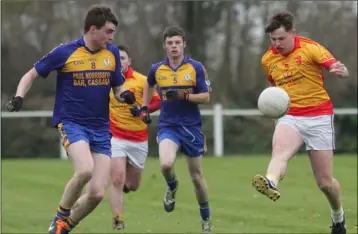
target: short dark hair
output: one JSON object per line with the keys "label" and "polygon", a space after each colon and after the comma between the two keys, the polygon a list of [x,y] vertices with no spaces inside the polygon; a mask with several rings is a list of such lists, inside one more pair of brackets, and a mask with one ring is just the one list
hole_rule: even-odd
{"label": "short dark hair", "polygon": [[116,26],[118,25],[118,21],[116,17],[113,13],[110,8],[107,7],[102,5],[96,4],[97,5],[92,5],[88,11],[85,20],[84,27],[84,31],[85,33],[89,31],[90,27],[93,25],[97,28],[99,29],[103,27],[106,23],[106,22],[110,22],[114,24]]}
{"label": "short dark hair", "polygon": [[281,27],[283,27],[284,28],[286,32],[291,30],[293,29],[293,25],[294,17],[292,13],[288,12],[277,12],[279,13],[275,13],[267,22],[267,23],[265,27],[265,33],[271,33]]}
{"label": "short dark hair", "polygon": [[180,36],[184,39],[182,40],[185,41],[185,34],[184,30],[180,27],[176,25],[173,25],[166,27],[163,32],[163,42],[165,41],[167,37]]}
{"label": "short dark hair", "polygon": [[120,50],[126,52],[129,58],[131,58],[129,50],[129,47],[125,45],[121,44],[120,44],[116,47]]}

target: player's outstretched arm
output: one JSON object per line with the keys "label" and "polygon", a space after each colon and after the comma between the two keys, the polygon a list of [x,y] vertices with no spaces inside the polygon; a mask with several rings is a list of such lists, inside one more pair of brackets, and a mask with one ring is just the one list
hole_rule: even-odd
{"label": "player's outstretched arm", "polygon": [[19,111],[22,105],[23,99],[26,95],[30,89],[34,81],[38,76],[38,74],[35,68],[33,68],[27,72],[21,79],[18,85],[15,97],[10,101],[7,103],[7,107],[8,111],[12,112],[15,111]]}
{"label": "player's outstretched arm", "polygon": [[32,68],[22,77],[17,88],[16,95],[21,97],[24,98],[27,93],[30,89],[34,81],[38,76],[38,74],[35,68]]}
{"label": "player's outstretched arm", "polygon": [[136,100],[134,93],[132,91],[125,89],[123,85],[119,86],[117,86],[113,87],[113,92],[116,99],[120,102],[130,104],[135,104]]}
{"label": "player's outstretched arm", "polygon": [[329,68],[329,72],[335,74],[335,75],[343,78],[343,77],[347,77],[349,76],[349,72],[345,65],[343,64],[339,61],[336,61],[338,62],[332,64]]}

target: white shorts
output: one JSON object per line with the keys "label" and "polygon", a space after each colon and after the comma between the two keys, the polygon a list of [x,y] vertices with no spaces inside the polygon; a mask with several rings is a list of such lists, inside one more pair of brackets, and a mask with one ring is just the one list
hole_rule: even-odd
{"label": "white shorts", "polygon": [[140,168],[138,169],[143,169],[144,167],[148,152],[148,141],[140,142],[133,142],[125,140],[114,138],[112,136],[111,142],[112,158],[125,157],[127,157],[129,163],[135,167]]}
{"label": "white shorts", "polygon": [[297,130],[301,135],[303,139],[306,146],[306,150],[335,150],[335,142],[334,119],[334,115],[326,115],[310,117],[296,116],[286,115],[278,120],[277,125],[282,124],[286,124],[291,126]]}

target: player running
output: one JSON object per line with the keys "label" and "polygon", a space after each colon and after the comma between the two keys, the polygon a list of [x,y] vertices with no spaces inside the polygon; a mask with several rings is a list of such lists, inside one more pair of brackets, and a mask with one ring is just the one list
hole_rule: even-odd
{"label": "player running", "polygon": [[[118,48],[110,43],[113,39],[118,21],[109,8],[99,5],[95,5],[90,8],[86,16],[84,26],[84,34],[78,40],[60,45],[36,63],[32,69],[22,77],[17,89],[16,96],[7,105],[8,111],[18,111],[22,105],[23,99],[34,81],[39,76],[46,78],[51,71],[57,70],[57,78],[56,97],[53,118],[53,123],[61,133],[63,145],[72,161],[75,173],[66,186],[55,217],[48,230],[48,234],[67,234],[82,220],[95,209],[103,198],[107,184],[110,170],[111,142],[111,135],[109,127],[109,94],[112,87],[116,99],[131,104],[135,103],[135,97],[133,93],[123,88],[123,79],[121,73],[121,67]],[[81,196],[81,190],[88,184],[87,192]]]}
{"label": "player running", "polygon": [[255,175],[252,181],[253,185],[257,190],[275,201],[279,198],[278,183],[284,177],[289,159],[293,156],[304,142],[310,159],[315,178],[320,189],[326,196],[331,206],[332,234],[346,234],[345,221],[340,194],[340,186],[337,180],[332,176],[333,158],[333,150],[335,150],[333,105],[323,85],[324,81],[322,67],[326,68],[331,73],[341,77],[348,77],[348,71],[346,67],[332,56],[329,51],[315,41],[297,35],[293,25],[293,15],[288,12],[281,12],[271,16],[264,31],[270,35],[272,45],[262,58],[263,69],[272,85],[283,88],[290,95],[291,105],[288,113],[277,121],[272,142],[272,157],[265,176],[261,175]]}
{"label": "player running", "polygon": [[[120,56],[123,74],[125,79],[124,83],[124,87],[134,93],[136,98],[136,102],[133,106],[125,103],[119,103],[111,92],[110,99],[110,127],[112,135],[111,143],[112,147],[111,172],[111,182],[109,192],[110,203],[113,216],[113,229],[121,230],[124,229],[124,201],[123,192],[136,191],[140,184],[142,171],[144,167],[148,152],[148,133],[147,126],[140,118],[140,106],[142,106],[143,94],[144,86],[147,78],[143,75],[137,72],[131,67],[132,61],[130,55],[129,48],[123,45],[119,45]],[[160,108],[160,98],[156,92],[151,102],[148,106],[149,112],[154,112]]]}
{"label": "player running", "polygon": [[164,207],[167,212],[172,212],[175,207],[175,197],[178,187],[178,182],[174,170],[174,165],[176,154],[179,149],[187,156],[188,167],[195,189],[196,195],[200,208],[200,213],[202,221],[202,231],[207,232],[211,231],[211,223],[207,187],[203,174],[202,162],[205,140],[202,132],[200,111],[198,105],[201,104],[209,103],[210,97],[209,93],[210,85],[205,69],[201,63],[183,55],[186,44],[184,31],[180,27],[174,26],[170,26],[165,29],[163,35],[163,44],[167,57],[164,61],[158,63],[152,66],[149,72],[146,85],[144,90],[143,103],[141,114],[141,118],[145,120],[149,117],[148,104],[152,97],[154,85],[157,85],[161,99],[161,111],[159,119],[158,136],[160,165],[162,173],[168,186],[165,193],[164,202]]}

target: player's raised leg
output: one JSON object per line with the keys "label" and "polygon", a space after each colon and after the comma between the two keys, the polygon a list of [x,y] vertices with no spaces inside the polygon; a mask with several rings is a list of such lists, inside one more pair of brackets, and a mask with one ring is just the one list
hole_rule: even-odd
{"label": "player's raised leg", "polygon": [[92,173],[92,178],[88,184],[88,191],[78,199],[73,208],[70,216],[68,220],[74,227],[89,214],[95,209],[102,200],[104,196],[105,192],[107,186],[110,173],[110,158],[108,155],[94,152],[92,154],[94,161],[94,169]]}
{"label": "player's raised leg", "polygon": [[120,157],[115,157],[120,154],[113,152],[111,163],[111,182],[109,190],[109,196],[111,209],[113,217],[113,221],[112,225],[113,229],[121,230],[124,229],[124,199],[123,188],[125,183],[126,177],[126,171],[127,159],[124,155]]}
{"label": "player's raised leg", "polygon": [[287,170],[288,162],[291,158],[298,150],[303,143],[303,138],[295,127],[289,123],[285,123],[285,119],[283,119],[281,123],[280,119],[276,126],[273,137],[272,144],[272,157],[267,169],[266,175],[265,176],[258,174],[254,176],[252,180],[252,184],[256,189],[259,192],[265,195],[271,199],[275,201],[280,198],[280,194],[277,188],[278,187],[278,183],[284,176]]}
{"label": "player's raised leg", "polygon": [[165,192],[164,199],[164,209],[168,212],[172,212],[175,207],[175,195],[177,191],[178,183],[174,170],[174,164],[178,147],[177,140],[173,140],[173,138],[168,135],[167,137],[163,134],[164,135],[159,134],[159,155],[161,172],[165,179],[167,184],[167,188]]}

